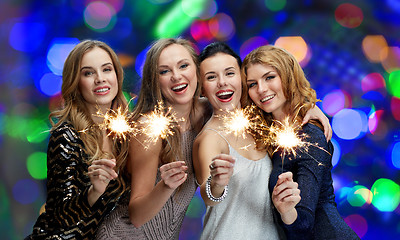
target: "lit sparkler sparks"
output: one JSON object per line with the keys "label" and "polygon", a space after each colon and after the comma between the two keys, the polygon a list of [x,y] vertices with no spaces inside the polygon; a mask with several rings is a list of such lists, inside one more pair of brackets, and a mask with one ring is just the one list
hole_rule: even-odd
{"label": "lit sparkler sparks", "polygon": [[255,106],[249,106],[243,109],[238,108],[232,111],[230,111],[226,114],[222,116],[218,116],[223,120],[223,127],[225,132],[228,133],[232,133],[236,136],[242,135],[243,138],[245,138],[246,134],[250,128],[255,127],[256,121],[255,121],[258,117],[258,116],[254,114]]}
{"label": "lit sparkler sparks", "polygon": [[[154,143],[160,138],[165,139],[169,136],[174,134],[173,129],[174,124],[181,120],[177,119],[175,113],[171,112],[172,108],[170,106],[165,112],[165,108],[162,103],[163,102],[159,102],[152,112],[143,115],[143,120],[140,121],[140,123],[143,127],[140,131],[148,137],[145,142],[148,143]],[[147,148],[149,147],[144,146]]]}
{"label": "lit sparkler sparks", "polygon": [[316,143],[311,143],[304,140],[310,136],[304,133],[300,133],[301,127],[302,126],[295,121],[293,124],[290,124],[289,117],[286,117],[283,122],[276,120],[273,121],[278,124],[272,126],[269,128],[270,134],[270,139],[273,146],[277,146],[274,152],[276,152],[280,149],[282,149],[281,157],[282,159],[282,169],[283,167],[283,162],[286,155],[290,153],[294,157],[296,157],[297,153],[296,151],[300,151],[310,156],[314,161],[318,163],[318,165],[324,165],[308,153],[308,151],[310,146],[316,147],[330,154],[330,153]]}
{"label": "lit sparkler sparks", "polygon": [[[100,126],[109,131],[108,136],[114,136],[118,138],[126,140],[129,134],[134,135],[137,133],[135,126],[134,128],[129,121],[129,115],[127,109],[123,111],[120,107],[115,111],[116,110],[111,110],[104,115],[104,120],[102,124],[100,124]],[[100,112],[96,113],[100,115]]]}

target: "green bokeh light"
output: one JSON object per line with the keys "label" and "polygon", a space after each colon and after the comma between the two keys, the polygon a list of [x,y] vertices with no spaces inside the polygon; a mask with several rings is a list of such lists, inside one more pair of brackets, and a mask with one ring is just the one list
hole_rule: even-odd
{"label": "green bokeh light", "polygon": [[27,162],[27,167],[28,171],[33,178],[38,179],[43,179],[47,178],[47,157],[46,153],[40,152],[35,152],[28,157]]}
{"label": "green bokeh light", "polygon": [[361,185],[357,185],[352,188],[352,190],[348,193],[347,198],[348,202],[354,207],[360,207],[364,205],[367,201],[370,201],[371,195],[369,189]]}
{"label": "green bokeh light", "polygon": [[381,179],[376,180],[371,189],[371,191],[373,194],[372,204],[379,210],[383,212],[391,212],[395,210],[399,204],[400,200],[400,186],[393,181],[389,179],[381,178]]}
{"label": "green bokeh light", "polygon": [[27,127],[27,133],[26,131],[27,137],[28,142],[33,143],[39,143],[45,140],[49,135],[49,127],[44,120],[34,119],[30,121],[29,120]]}
{"label": "green bokeh light", "polygon": [[390,73],[388,83],[388,89],[390,93],[394,96],[398,98],[400,98],[400,70],[398,70]]}
{"label": "green bokeh light", "polygon": [[286,4],[286,0],[265,0],[265,4],[268,9],[272,11],[278,11],[282,10],[285,6]]}
{"label": "green bokeh light", "polygon": [[154,33],[155,37],[160,38],[176,37],[189,27],[194,18],[191,17],[184,13],[182,6],[181,1],[177,1],[173,7],[161,17],[160,17],[154,29]]}
{"label": "green bokeh light", "polygon": [[187,14],[189,16],[195,18],[193,17],[198,17],[202,14],[205,9],[206,3],[207,5],[208,0],[182,0],[182,8],[183,12]]}

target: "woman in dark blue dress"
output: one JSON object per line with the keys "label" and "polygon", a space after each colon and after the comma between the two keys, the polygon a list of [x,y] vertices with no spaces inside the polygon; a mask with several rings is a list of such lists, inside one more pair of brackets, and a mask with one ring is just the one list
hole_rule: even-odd
{"label": "woman in dark blue dress", "polygon": [[[295,154],[284,154],[279,151],[275,151],[276,147],[269,141],[265,141],[265,136],[273,136],[273,131],[255,132],[259,148],[266,148],[272,157],[273,163],[273,170],[270,177],[269,186],[271,192],[280,190],[274,185],[277,183],[279,174],[286,171],[292,171],[294,180],[299,184],[301,200],[292,211],[296,221],[289,225],[281,222],[288,239],[360,239],[355,233],[344,221],[337,210],[331,173],[332,163],[333,146],[331,142],[326,140],[320,122],[311,121],[303,126],[298,126],[300,130],[297,134],[304,136],[302,140],[307,147],[298,147]],[[291,125],[301,123],[306,111],[313,107],[317,101],[315,92],[311,87],[300,66],[294,57],[283,49],[272,46],[262,46],[249,53],[243,61],[242,73],[246,80],[250,100],[249,101],[259,107],[262,121],[268,126],[279,126],[278,122],[282,123],[287,119]],[[273,199],[273,201],[280,201],[280,199]]]}

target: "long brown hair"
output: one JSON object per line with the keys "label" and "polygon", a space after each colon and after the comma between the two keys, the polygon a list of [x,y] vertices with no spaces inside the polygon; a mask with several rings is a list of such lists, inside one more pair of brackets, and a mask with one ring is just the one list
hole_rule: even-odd
{"label": "long brown hair", "polygon": [[[284,49],[270,45],[264,45],[250,52],[243,61],[241,70],[242,76],[242,81],[247,81],[247,70],[251,65],[256,64],[268,65],[275,69],[280,77],[284,95],[286,99],[285,108],[284,107],[286,113],[291,114],[289,118],[292,123],[296,122],[301,123],[307,111],[314,107],[316,102],[318,101],[315,90],[310,87],[310,83],[306,78],[302,68],[294,57]],[[271,113],[267,113],[258,108],[258,113],[267,126],[271,126],[273,123],[273,118]],[[258,141],[256,146],[262,149],[266,149],[270,152],[271,148],[270,144],[266,145],[259,141]],[[247,105],[255,104],[249,97],[248,99]],[[312,122],[320,127],[321,127],[320,122]],[[247,83],[245,84],[247,93],[248,91]]]}
{"label": "long brown hair", "polygon": [[[63,79],[61,91],[63,102],[63,108],[59,110],[54,111],[48,116],[53,130],[66,121],[70,122],[79,133],[85,130],[85,134],[79,134],[85,146],[85,151],[89,158],[89,163],[93,160],[110,156],[102,150],[103,137],[102,132],[96,125],[92,119],[91,114],[84,103],[85,101],[79,89],[80,74],[80,69],[83,55],[94,48],[100,48],[108,53],[112,61],[116,73],[118,85],[118,91],[116,96],[112,103],[111,108],[115,110],[120,107],[124,110],[128,104],[123,94],[122,88],[124,76],[123,69],[116,54],[106,43],[95,40],[85,40],[76,45],[69,54],[64,64],[62,79]],[[117,165],[117,169],[124,172],[128,150],[128,142],[114,140],[112,156],[116,158]]]}
{"label": "long brown hair", "polygon": [[[194,113],[197,100],[200,94],[200,83],[199,79],[200,75],[198,67],[199,65],[198,60],[198,56],[192,45],[188,40],[180,38],[169,38],[165,39],[161,39],[154,42],[147,53],[145,62],[143,68],[143,72],[141,89],[138,98],[137,103],[133,111],[132,120],[135,121],[139,119],[141,115],[151,111],[161,102],[166,110],[167,109],[165,97],[162,94],[159,79],[158,67],[159,59],[162,51],[169,46],[175,44],[183,46],[188,51],[191,56],[196,68],[197,88],[195,93],[190,117],[192,117]],[[182,155],[181,146],[181,134],[177,123],[172,130],[174,133],[162,141],[162,149],[159,155],[161,163],[167,163],[175,161],[178,155],[179,159]]]}

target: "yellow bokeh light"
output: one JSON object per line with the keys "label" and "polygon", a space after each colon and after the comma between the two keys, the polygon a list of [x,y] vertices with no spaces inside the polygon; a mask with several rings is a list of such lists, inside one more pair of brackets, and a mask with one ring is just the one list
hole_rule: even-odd
{"label": "yellow bokeh light", "polygon": [[[382,50],[388,47],[386,40],[383,35],[368,35],[363,39],[362,44],[362,49],[366,57],[370,62],[377,63],[381,61],[381,54]],[[385,56],[382,57],[386,58]]]}
{"label": "yellow bokeh light", "polygon": [[293,55],[303,68],[306,63],[302,61],[304,61],[309,60],[309,56],[306,55],[309,53],[307,44],[301,36],[287,36],[283,37],[279,37],[276,41],[274,45],[283,48]]}

